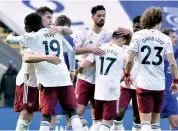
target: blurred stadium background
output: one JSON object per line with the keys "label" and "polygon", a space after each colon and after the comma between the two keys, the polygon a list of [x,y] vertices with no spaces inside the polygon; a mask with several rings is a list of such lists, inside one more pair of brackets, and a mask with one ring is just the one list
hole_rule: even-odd
{"label": "blurred stadium background", "polygon": [[[64,14],[69,16],[73,22],[72,27],[76,32],[78,28],[85,26],[89,26],[92,24],[90,11],[92,6],[100,4],[104,5],[106,9],[106,21],[105,28],[111,31],[119,27],[123,27],[127,28],[132,29],[132,19],[137,15],[142,14],[145,9],[151,6],[158,6],[163,9],[164,17],[164,22],[163,27],[167,27],[172,28],[178,31],[178,2],[174,1],[130,1],[108,0],[86,0],[88,1],[82,0],[74,0],[50,1],[51,0],[45,1],[39,0],[37,1],[33,0],[29,1],[17,0],[11,1],[9,0],[5,1],[0,1],[0,79],[2,75],[6,70],[9,60],[13,60],[16,65],[16,68],[19,70],[21,66],[21,58],[19,50],[19,44],[7,45],[5,40],[7,35],[14,30],[19,36],[24,33],[23,19],[27,14],[35,11],[35,9],[41,6],[48,6],[54,10],[54,18],[59,15]],[[0,130],[14,130],[16,126],[16,122],[18,118],[18,113],[14,113],[12,108],[4,107],[3,100],[3,93],[0,97]],[[130,130],[132,125],[132,111],[131,109],[132,107],[131,104],[124,120],[125,129]],[[36,130],[39,129],[40,121],[41,117],[40,113],[36,113],[31,125],[30,129]],[[165,119],[161,121],[161,128],[165,130],[169,129],[168,121]],[[85,118],[89,120],[87,125],[90,126],[91,122],[90,113],[88,109],[85,114]],[[61,117],[60,125],[65,126],[65,120]]]}

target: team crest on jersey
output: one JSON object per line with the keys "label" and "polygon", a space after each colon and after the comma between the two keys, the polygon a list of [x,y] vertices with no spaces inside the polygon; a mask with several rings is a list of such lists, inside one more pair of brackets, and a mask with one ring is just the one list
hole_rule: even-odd
{"label": "team crest on jersey", "polygon": [[32,107],[32,102],[28,102],[28,107]]}
{"label": "team crest on jersey", "polygon": [[91,45],[89,44],[93,44],[93,42],[91,40],[88,44]]}

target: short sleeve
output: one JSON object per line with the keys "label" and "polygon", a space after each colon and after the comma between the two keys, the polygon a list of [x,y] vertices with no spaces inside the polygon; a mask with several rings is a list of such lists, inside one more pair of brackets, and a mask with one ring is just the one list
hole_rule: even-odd
{"label": "short sleeve", "polygon": [[21,47],[21,51],[22,55],[24,52],[33,53],[33,51],[31,50],[32,49],[26,46],[22,45]]}
{"label": "short sleeve", "polygon": [[35,45],[37,45],[35,42],[35,38],[32,37],[34,36],[30,36],[24,35],[25,36],[21,37],[19,43],[20,43],[21,53],[23,54],[25,52],[33,53],[34,48],[35,50]]}
{"label": "short sleeve", "polygon": [[170,54],[168,53],[173,53],[173,47],[171,39],[168,37],[168,40],[166,44],[165,51],[165,55]]}
{"label": "short sleeve", "polygon": [[104,34],[104,39],[103,43],[109,43],[110,42],[112,37],[112,33],[110,32],[106,32],[105,36]]}
{"label": "short sleeve", "polygon": [[18,43],[19,43],[20,39],[22,36],[14,36],[11,34],[9,34],[6,39],[7,43],[11,44]]}
{"label": "short sleeve", "polygon": [[133,34],[129,47],[130,52],[131,51],[138,52],[139,48],[139,43],[138,34]]}
{"label": "short sleeve", "polygon": [[89,54],[87,58],[86,59],[86,60],[91,62],[92,63],[96,62],[95,61],[95,55],[91,53],[92,54]]}

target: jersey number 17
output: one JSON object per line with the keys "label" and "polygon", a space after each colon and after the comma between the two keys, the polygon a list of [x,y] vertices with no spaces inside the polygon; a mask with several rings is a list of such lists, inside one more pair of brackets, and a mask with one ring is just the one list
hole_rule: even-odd
{"label": "jersey number 17", "polygon": [[[100,57],[101,63],[100,70],[100,74],[103,75],[103,72],[105,76],[106,75],[107,75],[111,67],[116,60],[116,58],[106,57],[106,60],[105,57]],[[104,73],[103,68],[104,67],[105,61],[110,61],[110,62],[107,67],[105,71]]]}

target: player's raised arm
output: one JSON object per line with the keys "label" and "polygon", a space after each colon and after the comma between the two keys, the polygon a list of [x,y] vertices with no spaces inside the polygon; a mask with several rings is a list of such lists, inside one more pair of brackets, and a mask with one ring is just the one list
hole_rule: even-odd
{"label": "player's raised arm", "polygon": [[120,27],[119,26],[117,30],[119,34],[120,33],[122,35],[130,35],[130,37],[132,37],[132,33],[131,30],[124,28]]}
{"label": "player's raised arm", "polygon": [[33,44],[35,40],[33,39],[31,38],[33,37],[23,37],[20,39],[20,43],[19,41],[21,48],[22,46],[22,58],[24,62],[29,63],[36,63],[46,61],[53,64],[58,64],[60,63],[60,59],[56,56],[49,55],[45,55],[39,54],[35,52],[35,44]]}
{"label": "player's raised arm", "polygon": [[71,35],[73,32],[71,28],[67,26],[59,26],[59,28],[62,28],[61,31],[62,34],[65,35]]}
{"label": "player's raised arm", "polygon": [[67,26],[52,26],[49,28],[49,32],[52,34],[61,33],[59,34],[67,35],[71,35],[73,32],[71,28]]}
{"label": "player's raised arm", "polygon": [[84,46],[86,47],[83,46],[86,40],[85,38],[86,32],[85,30],[84,30],[80,32],[74,39],[75,46],[76,54],[79,55],[87,53],[92,53],[96,55],[103,55],[104,53],[105,52],[98,47],[100,45],[96,45],[86,46],[88,47]]}
{"label": "player's raised arm", "polygon": [[46,55],[37,54],[33,54],[28,52],[24,52],[22,55],[23,59],[26,63],[36,63],[46,61],[48,62],[56,65],[60,63],[60,59],[56,56]]}
{"label": "player's raised arm", "polygon": [[11,33],[7,36],[6,41],[8,44],[12,44],[19,43],[20,39],[22,36],[14,36],[13,33]]}

